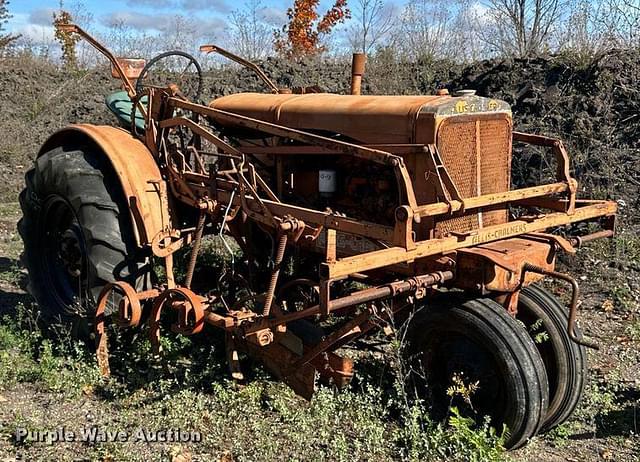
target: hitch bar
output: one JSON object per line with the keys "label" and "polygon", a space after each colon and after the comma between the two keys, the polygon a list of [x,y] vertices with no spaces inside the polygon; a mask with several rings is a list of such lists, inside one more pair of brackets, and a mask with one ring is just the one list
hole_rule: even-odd
{"label": "hitch bar", "polygon": [[575,330],[577,317],[579,290],[579,285],[575,278],[569,275],[555,271],[546,270],[530,263],[524,263],[522,273],[523,277],[526,272],[532,272],[547,276],[567,282],[572,286],[572,295],[569,310],[569,316],[567,328],[568,334],[571,340],[578,344],[592,349],[599,350],[599,345],[596,343],[577,336]]}

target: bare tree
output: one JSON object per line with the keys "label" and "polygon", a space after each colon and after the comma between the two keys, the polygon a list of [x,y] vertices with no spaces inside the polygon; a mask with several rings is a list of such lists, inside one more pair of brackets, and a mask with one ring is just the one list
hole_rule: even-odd
{"label": "bare tree", "polygon": [[353,50],[363,52],[368,54],[388,36],[395,26],[396,14],[394,6],[390,4],[386,4],[383,0],[358,0],[357,4],[352,9],[352,24],[348,32],[348,40]]}
{"label": "bare tree", "polygon": [[9,0],[0,0],[0,50],[6,47],[20,37],[19,35],[7,34],[3,34],[4,26],[12,16],[8,10]]}
{"label": "bare tree", "polygon": [[640,45],[640,0],[603,0],[607,13],[598,18],[598,22],[607,32],[610,38],[616,46],[627,47],[635,47]]}
{"label": "bare tree", "polygon": [[122,20],[117,20],[110,23],[107,30],[102,36],[104,40],[110,47],[116,55],[124,57],[150,57],[157,53],[160,48],[159,40],[146,32],[135,29]]}
{"label": "bare tree", "polygon": [[548,41],[554,30],[558,26],[567,3],[565,0],[488,0],[484,4],[488,9],[483,19],[485,23],[480,36],[494,51],[500,54],[525,58],[535,56],[545,51],[548,45]]}
{"label": "bare tree", "polygon": [[160,27],[167,49],[172,49],[190,51],[197,49],[201,35],[198,27],[199,25],[195,20],[180,14],[170,17],[164,25]]}
{"label": "bare tree", "polygon": [[[74,23],[79,25],[86,30],[91,30],[94,22],[94,16],[82,0],[76,0],[65,6],[65,7],[73,19]],[[85,41],[82,40],[77,43],[76,50],[77,60],[80,67],[88,67],[95,64],[101,60],[101,58],[94,48]]]}
{"label": "bare tree", "polygon": [[477,20],[480,16],[484,16],[485,9],[477,0],[457,0],[456,13],[450,28],[453,32],[448,33],[448,47],[451,51],[451,57],[458,61],[469,63],[485,58],[489,54],[485,43],[479,37],[482,30],[482,21]]}
{"label": "bare tree", "polygon": [[554,39],[556,49],[561,52],[569,52],[581,62],[586,62],[610,46],[610,36],[602,25],[600,19],[606,11],[603,1],[575,0],[569,7],[566,20],[560,26]]}
{"label": "bare tree", "polygon": [[449,32],[455,15],[456,2],[440,0],[409,0],[401,14],[399,31],[395,38],[395,44],[407,59],[412,60],[429,59],[441,56],[448,56],[450,52]]}
{"label": "bare tree", "polygon": [[251,60],[256,60],[265,58],[270,52],[272,48],[272,44],[273,28],[268,23],[265,16],[265,8],[260,0],[247,0],[242,9],[233,11],[230,15],[229,21],[231,26],[230,38],[231,46],[236,53],[245,58]]}

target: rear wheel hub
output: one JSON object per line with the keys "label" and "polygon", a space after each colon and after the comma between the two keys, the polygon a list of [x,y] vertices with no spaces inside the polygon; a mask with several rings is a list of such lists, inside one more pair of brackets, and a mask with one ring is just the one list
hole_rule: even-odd
{"label": "rear wheel hub", "polygon": [[78,219],[74,209],[65,199],[59,196],[52,196],[45,203],[40,229],[40,235],[43,240],[43,251],[41,255],[41,262],[44,276],[47,280],[49,288],[53,296],[67,306],[73,305],[81,291],[81,284],[84,279],[86,255],[84,240]]}

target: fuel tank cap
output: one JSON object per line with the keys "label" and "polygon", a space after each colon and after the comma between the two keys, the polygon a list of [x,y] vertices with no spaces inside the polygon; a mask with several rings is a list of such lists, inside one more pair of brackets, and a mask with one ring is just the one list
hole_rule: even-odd
{"label": "fuel tank cap", "polygon": [[472,96],[476,95],[476,90],[470,89],[461,89],[463,90],[459,90],[454,93],[454,96],[462,97],[465,96]]}

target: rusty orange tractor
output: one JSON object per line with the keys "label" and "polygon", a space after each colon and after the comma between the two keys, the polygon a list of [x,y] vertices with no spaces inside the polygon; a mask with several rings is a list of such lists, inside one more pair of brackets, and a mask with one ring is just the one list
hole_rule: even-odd
{"label": "rusty orange tractor", "polygon": [[[319,381],[343,387],[353,376],[353,361],[341,355],[343,345],[380,330],[393,335],[402,320],[403,351],[411,372],[408,383],[421,396],[428,398],[435,415],[445,413],[452,400],[446,392],[455,377],[478,384],[471,401],[477,415],[490,415],[493,425],[508,427],[507,447],[516,447],[565,421],[577,406],[585,382],[587,342],[576,325],[579,288],[573,277],[554,271],[558,252],[573,253],[584,242],[614,235],[615,202],[578,199],[567,153],[560,140],[512,131],[511,109],[505,102],[464,91],[450,96],[445,90],[434,96],[360,96],[364,59],[355,56],[351,95],[326,94],[315,88],[280,89],[258,67],[213,45],[201,50],[219,53],[254,70],[272,93],[239,93],[199,104],[203,73],[196,59],[183,52],[168,52],[148,62],[117,58],[76,25],[66,25],[66,32],[81,35],[109,59],[115,76],[122,80],[124,90],[110,95],[106,101],[123,128],[76,124],[54,133],[40,150],[20,198],[24,216],[20,224],[32,292],[44,312],[71,320],[85,320],[95,333],[99,366],[109,373],[106,324],[132,328],[145,324],[152,345],[159,352],[163,320],[172,319],[171,329],[186,335],[224,332],[232,377],[243,378],[238,352],[255,357],[302,396],[310,397]],[[512,188],[511,168],[513,143],[532,145],[551,154],[556,164],[555,181],[521,188]],[[207,291],[192,288],[203,239],[214,234],[231,251],[229,270],[211,280]],[[568,283],[572,296],[567,307],[536,283],[546,276]],[[575,222],[593,222],[580,236],[561,232]],[[180,250],[189,257],[176,277],[174,255]],[[536,327],[545,332],[544,341],[533,342],[531,334]]]}

